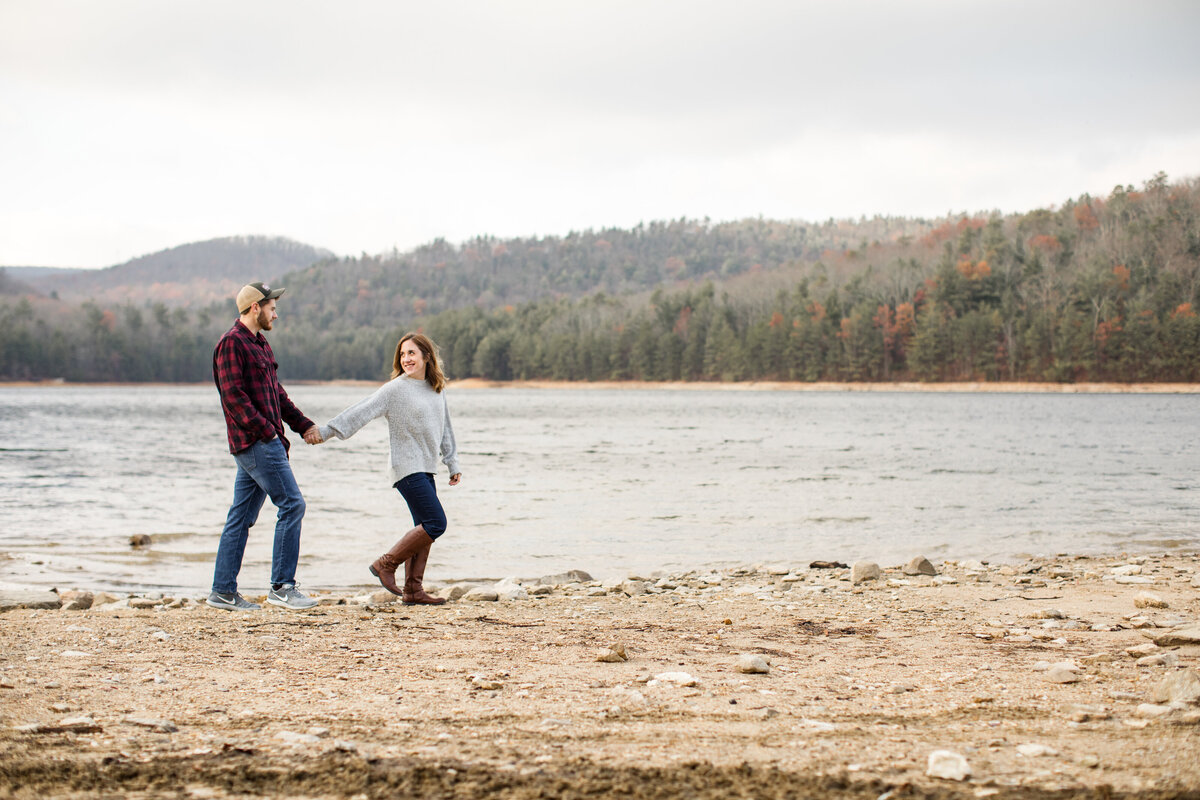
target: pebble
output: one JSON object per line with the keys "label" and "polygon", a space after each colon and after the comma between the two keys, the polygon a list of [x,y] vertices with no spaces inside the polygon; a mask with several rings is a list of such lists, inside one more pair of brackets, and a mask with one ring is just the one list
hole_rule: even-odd
{"label": "pebble", "polygon": [[476,586],[464,594],[462,599],[469,601],[476,601],[495,602],[500,599],[499,593],[491,587]]}
{"label": "pebble", "polygon": [[64,592],[59,595],[62,602],[61,610],[85,610],[90,609],[94,601],[94,597],[93,592],[72,590]]}
{"label": "pebble", "polygon": [[1144,718],[1156,718],[1170,714],[1173,710],[1171,706],[1165,705],[1142,703],[1137,706],[1134,713],[1137,717]]}
{"label": "pebble", "polygon": [[1136,665],[1140,667],[1171,666],[1175,666],[1178,662],[1178,656],[1170,652],[1144,656],[1136,660]]}
{"label": "pebble", "polygon": [[1045,608],[1030,613],[1029,617],[1034,619],[1055,620],[1060,620],[1065,619],[1067,615],[1062,610],[1051,608]]}
{"label": "pebble", "polygon": [[128,716],[123,719],[125,723],[137,726],[149,728],[156,731],[166,733],[172,733],[178,730],[177,726],[169,720],[158,718],[135,716]]}
{"label": "pebble", "polygon": [[1124,652],[1133,658],[1140,658],[1154,653],[1158,651],[1159,647],[1151,641],[1146,643],[1126,648]]}
{"label": "pebble", "polygon": [[929,754],[927,764],[926,775],[930,777],[960,781],[965,780],[971,776],[971,769],[965,757],[960,754],[947,750],[936,750]]}
{"label": "pebble", "polygon": [[907,563],[903,569],[903,573],[910,576],[921,575],[935,576],[938,574],[936,569],[930,561],[925,556],[916,556]]}
{"label": "pebble", "polygon": [[757,654],[741,654],[737,661],[736,668],[739,673],[748,674],[768,674],[770,671],[770,666],[766,659]]}
{"label": "pebble", "polygon": [[317,736],[287,730],[276,733],[275,738],[288,745],[295,747],[319,743],[320,741]]}
{"label": "pebble", "polygon": [[1020,754],[1027,757],[1034,757],[1057,756],[1059,752],[1051,747],[1042,744],[1034,743],[1027,743],[1016,746],[1016,750]]}
{"label": "pebble", "polygon": [[1194,624],[1189,626],[1175,629],[1153,636],[1153,641],[1160,646],[1169,646],[1192,645],[1200,644],[1200,625]]}
{"label": "pebble", "polygon": [[1048,682],[1063,684],[1074,683],[1079,681],[1079,676],[1076,671],[1067,667],[1062,664],[1056,664],[1046,671],[1045,678]]}
{"label": "pebble", "polygon": [[153,608],[161,604],[161,600],[145,597],[129,598],[128,605],[130,608],[143,610]]}
{"label": "pebble", "polygon": [[1111,568],[1109,573],[1118,576],[1140,575],[1142,572],[1142,565],[1130,564]]}
{"label": "pebble", "polygon": [[1168,602],[1158,595],[1148,592],[1142,592],[1134,597],[1134,605],[1138,608],[1155,608],[1164,609],[1169,607]]}
{"label": "pebble", "polygon": [[851,568],[851,584],[859,584],[867,581],[880,579],[882,573],[881,569],[877,563],[866,561],[856,561]]}
{"label": "pebble", "polygon": [[682,687],[691,687],[696,686],[698,682],[696,678],[686,672],[677,671],[665,672],[654,675],[653,679],[646,684],[651,686],[665,684],[669,684]]}
{"label": "pebble", "polygon": [[1142,585],[1153,584],[1154,582],[1153,578],[1141,576],[1129,575],[1131,576],[1120,576],[1116,577],[1114,582],[1121,585]]}
{"label": "pebble", "polygon": [[616,663],[628,661],[628,657],[623,644],[618,643],[608,647],[600,648],[597,652],[596,662]]}
{"label": "pebble", "polygon": [[1155,688],[1153,698],[1157,703],[1178,703],[1200,705],[1200,674],[1194,669],[1187,669],[1182,671],[1173,673],[1163,678]]}

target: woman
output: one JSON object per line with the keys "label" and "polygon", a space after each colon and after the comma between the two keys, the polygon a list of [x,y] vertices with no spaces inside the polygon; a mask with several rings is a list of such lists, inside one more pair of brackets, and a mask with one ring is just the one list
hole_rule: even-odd
{"label": "woman", "polygon": [[[388,591],[400,596],[406,605],[445,603],[445,599],[428,595],[423,588],[423,576],[432,543],[446,530],[446,517],[436,492],[434,479],[439,455],[450,471],[450,485],[457,485],[461,479],[454,436],[443,391],[446,381],[439,364],[435,344],[423,334],[409,333],[402,337],[396,348],[391,379],[373,394],[342,412],[319,429],[323,439],[337,438],[348,439],[369,422],[381,416],[387,417],[390,435],[389,480],[404,498],[412,515],[415,527],[407,533],[386,553],[370,565],[370,571]],[[403,592],[396,586],[395,573],[400,564],[406,565]]]}

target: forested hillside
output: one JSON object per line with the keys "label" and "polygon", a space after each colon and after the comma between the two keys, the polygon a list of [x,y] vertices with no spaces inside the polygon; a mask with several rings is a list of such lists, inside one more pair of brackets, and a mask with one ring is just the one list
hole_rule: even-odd
{"label": "forested hillside", "polygon": [[[332,256],[328,251],[280,237],[254,236],[235,236],[187,244],[137,258],[109,268],[96,270],[48,270],[43,272],[15,270],[13,277],[21,278],[39,292],[70,302],[92,301],[109,305],[142,304],[152,300],[174,307],[194,307],[207,305],[227,296],[249,280],[271,280]],[[33,273],[25,278],[22,272]]]}
{"label": "forested hillside", "polygon": [[[967,215],[933,221],[879,218],[814,224],[753,220],[718,224],[685,220],[535,239],[500,240],[482,237],[458,246],[439,241],[410,252],[325,260],[279,279],[289,290],[280,304],[281,324],[270,336],[286,378],[383,378],[399,332],[420,327],[440,341],[451,377],[670,380],[887,380],[1197,381],[1200,369],[1200,180],[1171,183],[1161,174],[1140,187],[1117,187],[1105,198],[1082,196],[1059,207],[1009,215]],[[49,300],[0,300],[0,376],[11,378],[64,377],[73,380],[206,380],[213,343],[235,316],[229,299],[198,309],[170,308],[158,301],[112,307],[89,301],[68,315]]]}

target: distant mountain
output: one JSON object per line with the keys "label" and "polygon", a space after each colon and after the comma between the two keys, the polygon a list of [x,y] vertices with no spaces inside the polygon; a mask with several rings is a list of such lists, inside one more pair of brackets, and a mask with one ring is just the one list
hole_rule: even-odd
{"label": "distant mountain", "polygon": [[9,278],[24,282],[43,294],[55,294],[64,301],[94,300],[100,304],[133,303],[139,305],[148,300],[158,301],[170,306],[200,306],[229,297],[244,283],[257,280],[272,281],[285,274],[334,257],[330,251],[280,237],[256,236],[234,236],[183,245],[133,259],[120,265],[98,270],[57,270],[33,268],[18,268],[11,271]]}

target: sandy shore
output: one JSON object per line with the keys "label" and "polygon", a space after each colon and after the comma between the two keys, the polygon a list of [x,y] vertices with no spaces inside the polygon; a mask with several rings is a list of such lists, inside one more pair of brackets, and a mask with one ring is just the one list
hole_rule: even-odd
{"label": "sandy shore", "polygon": [[[376,594],[323,597],[323,605],[305,613],[273,608],[237,615],[208,608],[193,598],[57,596],[87,610],[13,608],[0,615],[0,795],[7,797],[500,797],[854,797],[1200,796],[1200,630],[1200,577],[1194,556],[1062,557],[1002,566],[938,562],[936,577],[887,567],[878,578],[855,583],[846,568],[747,568],[725,573],[637,576],[618,585],[559,578],[488,587],[438,608],[409,608]],[[971,774],[962,780],[927,775],[931,753],[941,749],[962,756]],[[745,672],[755,655],[767,662],[766,672]],[[457,595],[469,587],[442,586],[441,593]]]}

